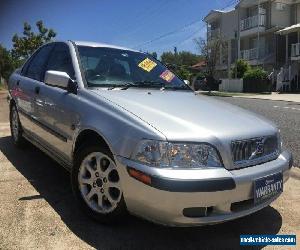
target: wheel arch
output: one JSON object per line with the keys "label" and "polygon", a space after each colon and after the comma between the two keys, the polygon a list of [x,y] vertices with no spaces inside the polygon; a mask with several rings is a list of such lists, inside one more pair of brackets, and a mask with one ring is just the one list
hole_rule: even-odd
{"label": "wheel arch", "polygon": [[74,141],[72,153],[74,160],[74,157],[77,151],[80,147],[82,145],[85,143],[91,142],[92,143],[99,143],[99,145],[104,147],[107,149],[114,155],[114,153],[110,145],[105,137],[98,132],[93,129],[89,128],[87,128],[82,130],[81,130],[76,137],[76,138]]}
{"label": "wheel arch", "polygon": [[9,101],[9,109],[10,111],[13,105],[17,105],[16,104],[15,100],[11,98]]}

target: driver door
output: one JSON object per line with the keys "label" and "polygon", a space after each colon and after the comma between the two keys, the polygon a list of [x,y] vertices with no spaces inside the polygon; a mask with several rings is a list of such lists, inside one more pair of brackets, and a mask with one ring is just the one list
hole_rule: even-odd
{"label": "driver door", "polygon": [[[44,105],[41,117],[43,119],[42,123],[47,127],[47,133],[45,133],[44,139],[50,148],[60,155],[66,161],[72,160],[70,158],[72,147],[72,142],[75,125],[79,122],[79,113],[76,108],[77,99],[77,95],[70,93],[65,89],[44,84],[40,91],[40,97]],[[65,72],[73,79],[75,79],[75,75],[71,57],[68,45],[64,43],[56,43],[56,44],[49,57],[48,63],[45,68],[45,72],[49,70],[53,70]]]}

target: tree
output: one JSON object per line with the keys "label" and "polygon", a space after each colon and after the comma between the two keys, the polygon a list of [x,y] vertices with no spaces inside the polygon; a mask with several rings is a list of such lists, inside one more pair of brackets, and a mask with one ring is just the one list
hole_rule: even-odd
{"label": "tree", "polygon": [[23,61],[29,57],[35,50],[45,43],[49,42],[50,41],[54,38],[55,38],[56,34],[53,29],[47,29],[44,25],[42,21],[41,20],[37,22],[36,21],[37,30],[38,28],[38,33],[33,32],[31,26],[31,25],[26,22],[24,24],[23,36],[19,36],[15,34],[12,39],[13,44],[12,55],[14,59],[19,61]]}
{"label": "tree", "polygon": [[157,58],[158,57],[156,52],[151,52],[153,53],[150,53],[156,60]]}
{"label": "tree", "polygon": [[182,51],[180,52],[173,53],[171,52],[164,52],[161,56],[161,60],[164,64],[168,65],[185,66],[191,66],[199,62],[203,57],[199,55],[197,55],[187,51]]}
{"label": "tree", "polygon": [[161,56],[161,60],[164,64],[168,66],[168,68],[172,70],[177,75],[182,79],[191,81],[193,77],[194,73],[191,68],[191,66],[197,63],[201,60],[203,60],[203,56],[197,55],[187,51],[183,51],[179,52],[178,51],[174,49],[174,53],[172,52],[164,52]]}
{"label": "tree", "polygon": [[42,21],[38,21],[36,24],[38,31],[37,33],[33,32],[31,27],[26,21],[24,24],[23,36],[19,36],[15,34],[12,39],[13,45],[13,49],[10,51],[6,49],[0,44],[0,76],[4,78],[7,81],[11,73],[23,63],[37,48],[46,43],[52,40],[57,34],[51,29],[47,29],[44,25]]}
{"label": "tree", "polygon": [[177,59],[178,59],[175,55],[174,53],[170,52],[163,52],[160,59],[161,59],[162,63],[166,64],[167,65],[178,65],[179,63]]}
{"label": "tree", "polygon": [[[219,82],[215,80],[216,66],[218,61],[220,61],[221,54],[220,51],[227,51],[226,49],[228,45],[221,35],[217,36],[212,39],[208,40],[208,41],[202,38],[196,39],[194,41],[202,56],[205,58],[206,62],[206,83],[209,89],[210,90],[215,89]],[[222,55],[225,56],[227,55]]]}
{"label": "tree", "polygon": [[217,63],[220,59],[221,54],[220,53],[221,50],[226,51],[227,44],[225,40],[224,40],[222,36],[218,36],[211,39],[208,41],[202,38],[195,39],[194,41],[197,47],[201,54],[205,59],[206,61],[207,75],[211,77],[214,77],[216,71],[216,67]]}
{"label": "tree", "polygon": [[11,56],[10,51],[9,51],[0,44],[0,79],[1,77],[4,78],[7,82],[11,73],[13,72],[14,68],[14,64]]}

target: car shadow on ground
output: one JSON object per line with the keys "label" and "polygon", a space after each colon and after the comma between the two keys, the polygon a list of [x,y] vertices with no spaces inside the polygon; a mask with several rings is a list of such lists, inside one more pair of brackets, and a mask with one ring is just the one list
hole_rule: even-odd
{"label": "car shadow on ground", "polygon": [[77,207],[72,195],[69,179],[69,174],[59,165],[43,153],[30,144],[23,150],[17,149],[12,143],[10,137],[0,137],[0,149],[6,157],[21,174],[27,179],[40,195],[36,195],[27,197],[19,197],[19,200],[24,200],[45,199],[50,205],[60,216],[63,221],[70,230],[81,239],[91,246],[100,249],[221,249],[239,249],[239,238],[240,234],[275,234],[279,232],[282,224],[282,218],[278,211],[270,206],[252,215],[233,221],[222,224],[210,226],[191,228],[173,228],[156,225],[138,218],[132,216],[128,216],[124,223],[111,226],[99,224],[85,216]]}

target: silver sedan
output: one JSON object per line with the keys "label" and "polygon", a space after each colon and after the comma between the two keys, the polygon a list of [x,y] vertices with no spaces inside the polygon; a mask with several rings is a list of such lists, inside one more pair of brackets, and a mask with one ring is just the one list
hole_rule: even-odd
{"label": "silver sedan", "polygon": [[37,50],[27,61],[22,68],[13,73],[9,81],[9,94],[10,116],[12,139],[16,146],[23,146],[28,140],[57,161],[71,173],[72,189],[80,207],[89,215],[102,222],[121,220],[127,212],[161,224],[181,226],[187,226],[219,223],[241,217],[255,212],[267,206],[279,197],[289,176],[289,171],[293,163],[291,154],[283,150],[279,130],[275,125],[261,117],[239,108],[211,98],[196,95],[184,82],[157,60],[148,54],[120,47],[97,43],[68,41],[48,43]]}

